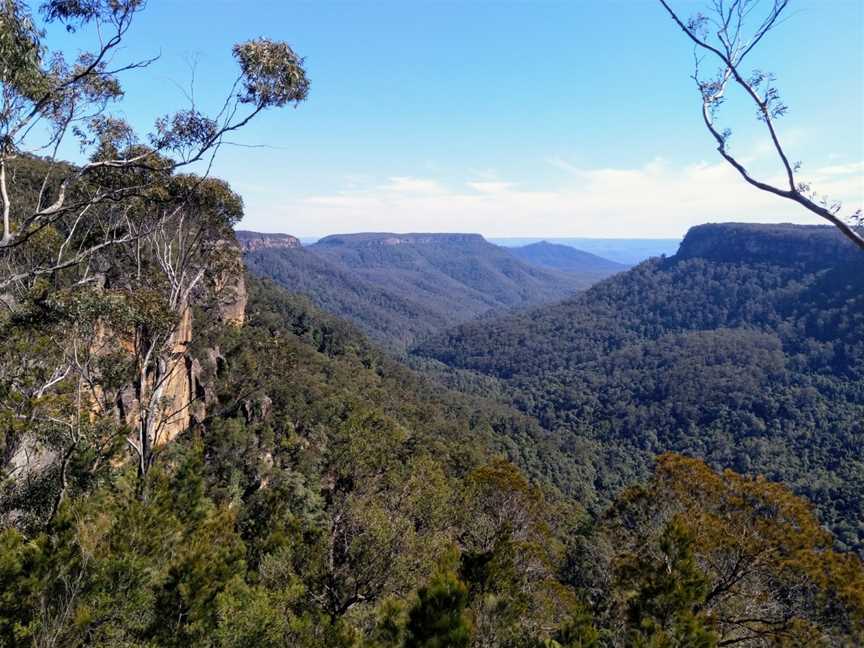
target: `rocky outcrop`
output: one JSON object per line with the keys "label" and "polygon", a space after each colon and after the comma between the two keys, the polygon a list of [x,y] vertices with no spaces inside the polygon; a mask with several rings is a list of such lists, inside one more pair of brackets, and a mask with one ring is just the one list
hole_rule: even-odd
{"label": "rocky outcrop", "polygon": [[202,403],[197,405],[195,396],[196,388],[196,377],[193,371],[194,362],[189,353],[189,345],[192,340],[192,309],[187,306],[183,311],[171,341],[171,359],[166,367],[167,373],[159,405],[159,426],[158,433],[153,441],[154,447],[165,445],[187,429],[195,420],[195,412],[203,418]]}
{"label": "rocky outcrop", "polygon": [[156,431],[152,440],[154,447],[160,447],[173,440],[197,421],[203,420],[206,413],[203,396],[200,365],[189,353],[193,329],[191,308],[187,307],[182,312],[170,342],[170,353],[164,367],[164,374],[158,379],[150,375],[144,385],[130,384],[119,392],[116,403],[116,416],[132,430],[130,441],[136,442],[143,407],[147,407],[147,402],[141,403],[141,394],[147,394],[151,399],[155,389],[159,391],[156,414]]}
{"label": "rocky outcrop", "polygon": [[235,234],[240,247],[243,252],[248,252],[267,249],[273,249],[296,248],[302,247],[301,242],[295,237],[287,234],[277,233],[261,233],[242,230],[237,230]]}
{"label": "rocky outcrop", "polygon": [[239,244],[233,241],[224,241],[227,257],[225,266],[217,273],[213,279],[216,308],[219,321],[234,326],[242,326],[245,320],[245,310],[248,299],[244,276],[245,269],[242,258],[242,249]]}
{"label": "rocky outcrop", "polygon": [[721,223],[700,225],[690,229],[681,244],[675,259],[702,258],[713,261],[737,263],[768,263],[787,266],[791,265],[817,269],[842,263],[860,261],[861,252],[834,227],[818,225]]}
{"label": "rocky outcrop", "polygon": [[[179,435],[205,418],[208,402],[212,401],[210,389],[206,383],[201,363],[189,353],[194,333],[191,307],[187,307],[183,312],[172,338],[172,360],[167,367],[168,372],[163,390],[160,407],[161,426],[153,446],[160,446],[171,442]],[[216,313],[219,321],[230,326],[243,326],[247,296],[242,264],[238,264],[239,270],[225,271],[214,280],[216,287]],[[205,350],[205,362],[221,355],[218,349]]]}
{"label": "rocky outcrop", "polygon": [[[155,379],[151,376],[147,385],[130,385],[120,393],[117,403],[117,415],[133,430],[138,430],[142,405],[139,394],[152,394],[154,389],[159,389],[156,431],[152,442],[155,447],[165,446],[207,416],[207,404],[213,401],[200,360],[193,356],[190,349],[195,333],[192,306],[186,306],[181,312],[169,343],[170,350],[159,385],[152,383]],[[239,248],[233,241],[225,241],[226,254],[218,272],[212,278],[214,308],[210,312],[215,313],[218,322],[232,326],[243,326],[247,297],[243,266]],[[203,359],[205,364],[220,356],[219,349],[205,349]]]}
{"label": "rocky outcrop", "polygon": [[[208,257],[208,266],[197,291],[190,294],[191,303],[173,310],[177,320],[170,320],[171,332],[166,344],[164,334],[151,333],[135,324],[100,313],[86,335],[77,334],[75,347],[86,365],[86,378],[81,394],[83,408],[76,413],[84,419],[112,421],[124,427],[130,443],[141,452],[140,431],[146,422],[149,446],[154,449],[168,444],[203,421],[216,399],[211,381],[223,360],[218,349],[202,348],[202,344],[193,345],[197,335],[207,339],[213,327],[244,325],[247,296],[240,246],[233,240],[216,241],[217,250]],[[0,520],[14,520],[26,509],[33,509],[39,517],[56,507],[65,491],[66,468],[80,439],[70,435],[37,433],[29,426],[7,441],[0,457],[0,467],[8,481],[0,491]],[[122,283],[110,285],[103,275],[96,275],[92,290],[103,294],[108,303],[123,303],[129,292]],[[118,384],[116,377],[104,381],[103,367],[124,366],[129,360],[127,384]],[[244,413],[247,417],[266,416],[270,406],[267,400],[246,403]],[[146,375],[138,373],[145,356],[148,368]],[[98,434],[101,427],[95,426],[86,434]],[[34,497],[42,498],[38,505],[32,505]],[[150,341],[158,346],[147,351]],[[200,315],[205,321],[192,321]],[[0,294],[0,301],[11,303]]]}
{"label": "rocky outcrop", "polygon": [[[167,372],[162,389],[159,408],[160,425],[153,443],[158,447],[171,442],[179,435],[205,418],[208,404],[212,399],[200,360],[191,355],[190,348],[194,334],[192,308],[187,306],[182,312],[171,340],[171,360],[166,367]],[[245,320],[245,310],[248,298],[240,249],[234,241],[224,241],[225,256],[219,270],[212,279],[214,291],[215,307],[214,311],[219,322],[231,326],[242,326]],[[138,402],[133,402],[127,416],[127,423],[132,425],[140,410]],[[205,362],[209,361],[211,355],[219,357],[219,349],[204,351]]]}
{"label": "rocky outcrop", "polygon": [[59,457],[59,453],[56,449],[38,441],[36,435],[28,432],[23,434],[7,464],[5,470],[11,480],[21,482],[31,481],[46,472],[50,467],[56,463]]}
{"label": "rocky outcrop", "polygon": [[248,299],[244,278],[242,273],[228,278],[220,294],[218,308],[219,319],[224,323],[235,326],[242,326],[245,320],[245,312]]}

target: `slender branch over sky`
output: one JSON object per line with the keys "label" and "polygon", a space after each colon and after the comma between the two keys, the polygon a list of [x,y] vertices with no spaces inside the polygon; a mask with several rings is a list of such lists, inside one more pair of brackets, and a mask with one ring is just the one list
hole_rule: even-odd
{"label": "slender branch over sky", "polygon": [[[861,210],[846,218],[841,215],[841,203],[816,194],[809,184],[795,179],[800,163],[791,163],[774,123],[789,109],[781,100],[772,74],[756,70],[748,75],[743,68],[744,60],[767,35],[780,24],[784,11],[788,8],[789,0],[770,0],[766,13],[751,32],[748,28],[761,4],[759,0],[712,0],[712,12],[708,15],[699,13],[686,20],[682,19],[666,0],[658,0],[676,24],[694,44],[695,70],[693,76],[701,96],[703,122],[717,144],[717,151],[748,183],[759,189],[793,201],[835,226],[850,240],[864,251]],[[735,156],[728,148],[731,129],[720,130],[715,122],[719,109],[726,100],[730,82],[739,86],[756,107],[758,117],[768,131],[774,152],[781,163],[785,174],[785,186],[757,179],[740,158]],[[721,70],[713,76],[702,76],[700,66],[705,57],[720,59]]]}

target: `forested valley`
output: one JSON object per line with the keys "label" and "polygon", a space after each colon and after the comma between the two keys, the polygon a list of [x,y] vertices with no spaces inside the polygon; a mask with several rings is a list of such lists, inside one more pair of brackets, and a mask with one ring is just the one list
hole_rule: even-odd
{"label": "forested valley", "polygon": [[515,308],[554,302],[566,298],[627,267],[565,246],[531,246],[509,249],[493,245],[477,234],[409,234],[375,233],[327,236],[311,245],[302,246],[297,238],[242,231],[237,233],[244,251],[244,261],[253,274],[271,279],[291,292],[305,294],[319,307],[352,321],[380,345],[399,354],[421,339],[465,321]]}
{"label": "forested valley", "polygon": [[594,481],[599,493],[609,493],[649,473],[656,453],[670,450],[704,458],[716,468],[726,467],[784,482],[812,502],[844,547],[860,551],[864,533],[864,468],[858,452],[864,433],[864,257],[829,227],[726,225],[693,227],[675,257],[650,260],[593,288],[572,300],[492,321],[468,324],[419,346],[415,352],[461,370],[467,370],[496,379],[513,406],[535,417],[558,437],[567,452],[582,458],[593,453]]}
{"label": "forested valley", "polygon": [[[147,60],[114,67],[114,56],[144,4],[137,0],[49,1],[36,8],[13,0],[0,3],[0,51],[3,91],[0,119],[0,195],[4,208],[0,246],[0,645],[13,647],[670,648],[860,646],[864,641],[860,446],[864,408],[863,255],[829,227],[710,225],[692,228],[675,257],[653,259],[601,281],[529,264],[473,235],[456,235],[461,257],[429,235],[358,235],[321,241],[329,250],[304,267],[326,269],[300,279],[288,260],[305,252],[290,236],[236,234],[245,210],[242,196],[210,173],[213,158],[235,133],[264,113],[304,103],[310,90],[304,59],[284,42],[260,38],[236,44],[230,54],[238,70],[220,109],[208,116],[196,105],[164,115],[145,136],[108,108],[125,98],[120,73],[146,73]],[[95,33],[95,49],[69,60],[49,46],[41,24],[61,28],[68,38]],[[601,260],[543,246],[529,253],[547,265]],[[67,139],[83,156],[70,163],[58,154]],[[279,283],[279,275],[306,282],[294,293]],[[425,327],[423,303],[441,318]]]}

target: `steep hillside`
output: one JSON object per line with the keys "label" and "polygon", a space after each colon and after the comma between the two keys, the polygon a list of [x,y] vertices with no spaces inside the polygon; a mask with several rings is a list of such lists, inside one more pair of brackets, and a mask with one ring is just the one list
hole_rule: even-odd
{"label": "steep hillside", "polygon": [[304,248],[260,245],[246,252],[245,261],[252,273],[270,278],[289,290],[307,295],[321,308],[354,322],[380,343],[398,349],[431,333],[494,310],[552,302],[569,296],[598,279],[594,273],[567,273],[535,267],[522,262],[507,251],[491,244],[478,235],[458,234],[353,234],[327,237],[315,244]]}
{"label": "steep hillside", "polygon": [[769,263],[777,265],[798,267],[815,272],[846,263],[860,263],[860,253],[831,227],[818,225],[807,226],[783,224],[768,225],[727,223],[723,224],[707,224],[692,228],[682,243],[677,254],[677,259],[702,258],[712,261],[731,263]]}
{"label": "steep hillside", "polygon": [[489,243],[481,235],[461,234],[359,234],[327,237],[310,247],[311,251],[325,258],[339,262],[362,277],[405,297],[434,303],[440,313],[462,313],[466,316],[476,315],[492,308],[528,305],[556,300],[568,296],[589,282],[577,278],[533,268],[515,259],[506,251]]}
{"label": "steep hillside", "polygon": [[[594,488],[625,473],[633,448],[603,439],[549,434],[535,420],[483,395],[500,395],[498,379],[417,359],[415,364],[465,391],[461,395],[411,370],[372,345],[352,326],[266,280],[245,279],[231,232],[242,202],[222,182],[194,182],[195,200],[184,190],[169,222],[146,239],[107,249],[80,268],[68,267],[3,298],[0,374],[0,646],[88,646],[405,648],[409,646],[589,646],[606,637],[612,645],[661,645],[667,633],[653,625],[652,609],[668,609],[669,592],[693,592],[667,615],[669,627],[686,629],[683,644],[765,646],[766,636],[788,644],[861,645],[864,571],[855,556],[838,554],[806,504],[778,485],[715,472],[699,462],[672,455],[659,458],[654,476],[604,508]],[[242,236],[251,253],[309,254],[290,237]],[[58,242],[51,235],[4,259],[14,268],[26,266]],[[757,339],[749,347],[727,344],[737,363],[776,354],[771,342]],[[26,166],[15,166],[14,181],[26,180]],[[189,188],[181,175],[168,188]],[[187,299],[173,301],[178,284]]]}
{"label": "steep hillside", "polygon": [[726,225],[693,227],[674,258],[652,260],[596,286],[570,301],[495,320],[466,324],[421,346],[416,353],[499,379],[516,405],[573,444],[580,439],[600,440],[614,455],[601,460],[599,489],[608,491],[643,473],[653,453],[671,450],[706,457],[715,467],[729,467],[785,481],[816,503],[824,520],[847,544],[859,547],[864,539],[864,466],[857,452],[864,441],[864,257],[829,227]]}
{"label": "steep hillside", "polygon": [[261,249],[245,253],[245,262],[249,271],[258,276],[268,278],[292,292],[307,295],[318,307],[352,321],[379,343],[390,348],[403,348],[412,341],[436,330],[440,330],[455,321],[443,316],[421,301],[404,298],[361,278],[342,265],[321,257],[308,249],[309,248]]}
{"label": "steep hillside", "polygon": [[[448,452],[475,454],[475,458],[500,452],[519,465],[531,476],[581,498],[589,495],[573,470],[574,463],[559,456],[550,436],[533,419],[495,401],[452,391],[414,371],[383,352],[350,323],[317,309],[305,296],[290,294],[273,282],[247,275],[249,290],[248,323],[241,329],[216,326],[196,339],[196,348],[220,348],[227,370],[204,378],[220,385],[219,400],[227,411],[292,412],[295,426],[311,429],[343,420],[351,408],[376,409],[414,431],[416,441],[431,447],[440,444],[449,448]],[[267,396],[264,411],[256,398]]]}
{"label": "steep hillside", "polygon": [[627,266],[569,246],[542,241],[537,243],[519,247],[508,248],[509,252],[518,258],[529,264],[549,269],[580,274],[587,277],[595,277],[599,280],[618,272],[625,270]]}

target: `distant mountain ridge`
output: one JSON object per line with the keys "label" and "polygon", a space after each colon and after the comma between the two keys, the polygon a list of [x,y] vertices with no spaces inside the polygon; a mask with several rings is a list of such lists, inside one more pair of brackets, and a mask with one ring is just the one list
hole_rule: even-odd
{"label": "distant mountain ridge", "polygon": [[[407,234],[379,233],[374,234],[340,235],[325,238],[307,249],[321,256],[350,268],[361,277],[407,298],[424,297],[447,302],[437,310],[458,313],[461,308],[470,317],[491,308],[526,305],[559,299],[571,294],[589,283],[567,275],[538,268],[524,263],[505,250],[488,242],[480,234]],[[464,293],[472,295],[470,300],[463,300]]]}
{"label": "distant mountain ridge", "polygon": [[530,264],[550,269],[568,272],[577,272],[595,275],[599,278],[627,269],[629,266],[565,245],[543,241],[531,244],[507,249],[513,255]]}
{"label": "distant mountain ridge", "polygon": [[444,233],[412,233],[404,234],[382,233],[356,233],[352,234],[340,234],[327,236],[317,241],[315,245],[340,245],[344,244],[353,245],[426,245],[451,243],[452,244],[463,244],[468,243],[481,244],[486,241],[480,234]]}
{"label": "distant mountain ridge", "polygon": [[447,326],[449,322],[419,301],[406,300],[359,277],[349,269],[319,256],[306,247],[277,249],[271,248],[248,251],[243,255],[248,272],[270,279],[290,292],[308,296],[320,309],[353,322],[373,339],[386,346],[398,348],[427,333]]}
{"label": "distant mountain ridge", "polygon": [[549,303],[571,296],[598,279],[596,273],[562,272],[525,263],[508,250],[489,243],[480,234],[396,233],[369,233],[332,235],[306,247],[272,244],[266,235],[262,244],[253,233],[245,233],[239,239],[254,242],[246,245],[246,263],[252,272],[272,279],[289,290],[308,295],[319,307],[354,322],[376,340],[391,347],[400,348],[430,333],[495,310]]}
{"label": "distant mountain ridge", "polygon": [[544,241],[549,243],[563,245],[581,250],[609,260],[631,266],[635,265],[649,258],[663,256],[671,256],[675,254],[681,242],[681,238],[669,239],[605,238],[580,238],[547,236],[542,238],[530,237],[506,237],[502,238],[492,237],[488,239],[492,243],[508,248],[521,247],[531,244]]}

